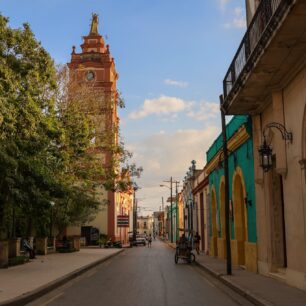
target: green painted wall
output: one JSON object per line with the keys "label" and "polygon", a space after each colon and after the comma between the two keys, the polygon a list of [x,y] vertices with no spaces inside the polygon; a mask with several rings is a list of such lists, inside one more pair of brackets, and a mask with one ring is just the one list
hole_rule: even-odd
{"label": "green painted wall", "polygon": [[[236,156],[236,166],[241,168],[243,175],[244,182],[246,187],[247,197],[250,202],[247,206],[248,226],[248,242],[257,242],[256,229],[256,210],[255,193],[254,170],[254,161],[252,137],[251,137],[231,154],[230,152],[229,161],[229,169],[230,199],[233,199],[232,190],[232,186],[235,166],[234,152]],[[245,125],[250,137],[252,134],[252,127],[251,118],[247,116],[234,116],[231,121],[227,125],[227,139],[230,139],[241,126]],[[215,187],[219,222],[220,226],[219,237],[221,236],[220,201],[220,182],[223,175],[224,177],[224,172],[223,168],[219,170],[215,169],[209,176],[210,194],[213,186]],[[219,135],[207,152],[207,163],[211,160],[222,147],[222,135]],[[231,236],[234,240],[234,223],[231,221]],[[210,233],[212,233],[211,223],[210,225]],[[233,205],[233,209],[235,209],[235,205]],[[211,206],[210,208],[210,215],[211,213]]]}

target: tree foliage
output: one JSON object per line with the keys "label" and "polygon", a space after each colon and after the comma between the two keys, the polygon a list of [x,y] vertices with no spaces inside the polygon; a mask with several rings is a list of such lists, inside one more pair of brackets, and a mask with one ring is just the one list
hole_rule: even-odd
{"label": "tree foliage", "polygon": [[[28,24],[24,24],[22,29],[11,29],[8,25],[8,19],[0,15],[0,239],[17,235],[47,235],[52,210],[56,218],[59,228],[74,224],[80,224],[89,220],[93,214],[97,212],[99,204],[96,195],[97,186],[102,186],[107,189],[128,188],[129,183],[121,183],[120,165],[130,155],[121,145],[113,141],[113,136],[118,130],[118,126],[112,126],[107,133],[98,130],[96,119],[97,103],[101,105],[101,95],[91,88],[72,88],[77,85],[69,81],[69,74],[66,68],[56,68],[50,56],[35,38]],[[110,150],[112,158],[106,167],[101,167],[101,160],[98,154],[92,153]],[[103,117],[103,112],[108,111],[114,106],[111,100],[110,105],[99,110]],[[123,106],[123,101],[118,95],[115,102]],[[131,169],[136,167],[126,164]],[[98,137],[99,141],[93,141]],[[52,209],[52,203],[56,204]]]}

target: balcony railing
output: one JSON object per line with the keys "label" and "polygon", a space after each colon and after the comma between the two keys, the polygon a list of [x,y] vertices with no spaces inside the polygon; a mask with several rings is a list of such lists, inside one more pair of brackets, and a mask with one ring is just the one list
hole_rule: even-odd
{"label": "balcony railing", "polygon": [[231,98],[232,93],[240,86],[243,79],[243,76],[251,70],[254,64],[260,55],[264,47],[265,47],[275,31],[293,0],[261,0],[261,1],[245,34],[240,45],[228,70],[223,81],[224,102]]}

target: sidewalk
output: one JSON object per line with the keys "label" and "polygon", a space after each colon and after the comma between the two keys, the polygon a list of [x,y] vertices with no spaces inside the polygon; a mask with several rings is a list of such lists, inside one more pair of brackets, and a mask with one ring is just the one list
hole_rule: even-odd
{"label": "sidewalk", "polygon": [[[239,267],[233,266],[231,276],[226,275],[226,261],[208,256],[208,255],[201,254],[196,256],[196,264],[231,288],[249,300],[256,305],[264,305],[269,306],[273,305],[282,306],[306,306],[306,292],[293,287],[289,286],[282,282],[269,277],[247,271]],[[166,242],[170,247],[175,248],[177,245]]]}
{"label": "sidewalk", "polygon": [[78,252],[70,253],[56,253],[43,256],[39,256],[35,259],[30,261],[29,263],[0,270],[0,305],[22,305],[52,290],[102,262],[115,255],[123,251],[123,249],[111,249],[90,248],[82,249]]}

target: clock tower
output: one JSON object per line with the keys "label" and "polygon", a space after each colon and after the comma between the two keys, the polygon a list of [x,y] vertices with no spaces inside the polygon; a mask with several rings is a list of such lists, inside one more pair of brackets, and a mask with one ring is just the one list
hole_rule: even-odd
{"label": "clock tower", "polygon": [[[111,161],[112,157],[111,153],[103,149],[103,132],[112,130],[114,133],[112,141],[118,142],[118,130],[119,120],[117,112],[117,85],[118,75],[116,71],[114,59],[110,53],[109,45],[106,45],[103,37],[98,33],[98,15],[93,13],[89,34],[83,37],[83,42],[81,46],[81,52],[77,54],[75,46],[72,47],[71,60],[68,64],[71,80],[81,85],[87,84],[91,90],[94,90],[98,100],[95,107],[96,108],[93,112],[93,119],[96,123],[96,131],[95,143],[97,149],[95,153],[101,160],[101,167],[107,167]],[[110,237],[115,237],[115,221],[116,217],[115,202],[115,193],[101,189],[99,192],[99,198],[101,198],[101,208],[96,217],[89,225],[98,228],[101,233],[106,234]],[[103,204],[107,201],[107,205]]]}

